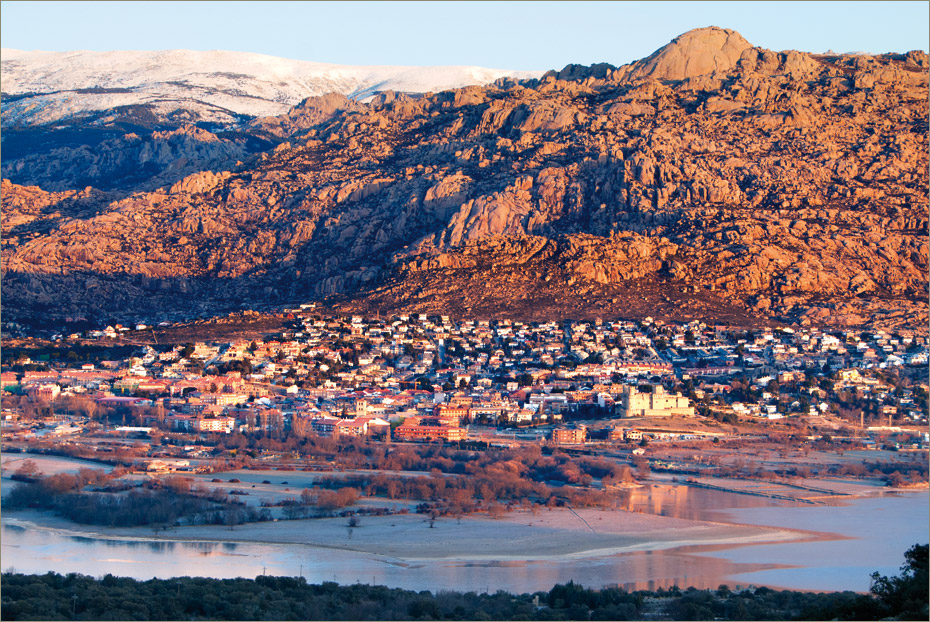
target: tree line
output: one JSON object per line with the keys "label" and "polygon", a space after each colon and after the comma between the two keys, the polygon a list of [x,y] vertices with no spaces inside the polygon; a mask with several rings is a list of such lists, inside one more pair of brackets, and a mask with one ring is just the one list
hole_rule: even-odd
{"label": "tree line", "polygon": [[[177,476],[148,480],[139,488],[118,479],[122,473],[116,470],[106,473],[100,470],[82,468],[76,474],[62,473],[43,476],[28,459],[12,477],[18,480],[2,502],[3,509],[34,509],[50,511],[78,523],[121,527],[146,526],[165,528],[181,524],[225,524],[230,526],[252,521],[271,520],[272,516],[267,508],[258,509],[246,506],[239,500],[231,499],[217,489],[191,485],[191,480]],[[88,485],[96,488],[99,492],[88,492],[84,490]]]}
{"label": "tree line", "polygon": [[[501,512],[516,505],[529,509],[541,506],[612,507],[616,502],[615,494],[591,487],[597,477],[604,485],[633,481],[631,468],[602,458],[587,456],[572,457],[560,451],[545,452],[539,446],[479,451],[437,445],[393,448],[360,442],[336,443],[330,439],[308,438],[304,450],[315,459],[324,458],[378,472],[319,477],[315,488],[303,490],[299,499],[281,503],[285,519],[329,515],[356,502],[360,494],[421,502],[418,511],[438,515],[460,515],[478,511]],[[119,468],[109,474],[84,468],[77,475],[61,474],[44,477],[30,470],[28,459],[14,476],[25,480],[12,489],[4,503],[6,509],[31,508],[50,510],[77,522],[126,526],[213,523],[237,524],[244,521],[266,520],[271,514],[242,506],[242,502],[178,476],[148,480],[145,485],[150,490],[131,490],[117,479],[125,470]],[[424,471],[422,476],[398,476],[390,471]],[[87,485],[95,485],[101,492],[84,492]]]}

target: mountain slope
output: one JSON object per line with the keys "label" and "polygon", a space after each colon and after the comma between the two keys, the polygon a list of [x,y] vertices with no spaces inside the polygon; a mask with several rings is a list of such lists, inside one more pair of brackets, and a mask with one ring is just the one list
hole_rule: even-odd
{"label": "mountain slope", "polygon": [[536,77],[541,73],[457,66],[446,67],[348,66],[292,60],[264,55],[237,52],[176,50],[152,52],[136,51],[92,52],[32,52],[2,49],[2,88],[5,95],[14,96],[3,104],[3,127],[49,124],[92,113],[132,106],[147,106],[156,117],[179,122],[231,123],[243,118],[282,114],[305,98],[333,92],[362,100],[378,91],[389,90],[418,93],[492,82],[503,77],[525,78]]}
{"label": "mountain slope", "polygon": [[505,76],[538,77],[541,72],[524,72],[472,67],[357,67],[298,61],[256,54],[178,50],[157,52],[28,52],[6,49],[2,50],[2,176],[14,182],[59,191],[90,186],[129,193],[169,185],[196,171],[229,167],[273,146],[277,137],[251,125],[254,120],[282,115],[305,99],[334,95],[363,100],[382,90],[417,93],[492,82]]}
{"label": "mountain slope", "polygon": [[99,193],[57,194],[5,183],[3,228],[4,313],[25,317],[131,313],[188,315],[329,297],[343,309],[445,310],[482,315],[723,318],[746,322],[785,321],[842,325],[927,326],[928,62],[924,52],[871,57],[778,53],[749,46],[734,32],[711,28],[686,33],[647,59],[622,67],[570,66],[536,80],[462,89],[418,97],[385,93],[364,104],[333,96],[309,100],[281,117],[254,121],[251,131],[280,141],[275,148],[222,171],[199,173],[157,191],[116,198]]}

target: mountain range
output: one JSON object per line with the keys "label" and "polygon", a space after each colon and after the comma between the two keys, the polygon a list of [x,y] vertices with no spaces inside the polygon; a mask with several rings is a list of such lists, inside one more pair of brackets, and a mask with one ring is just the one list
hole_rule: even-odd
{"label": "mountain range", "polygon": [[209,122],[225,125],[246,118],[284,114],[307,97],[338,93],[363,102],[379,91],[428,92],[488,83],[504,77],[537,78],[544,72],[516,71],[460,66],[350,66],[292,60],[271,56],[239,52],[175,50],[164,51],[48,52],[2,49],[3,92],[9,99],[3,107],[5,126],[35,126],[81,118],[105,123],[114,121],[127,106],[145,109],[155,118],[179,122]]}
{"label": "mountain range", "polygon": [[[687,32],[646,58],[627,65],[571,65],[534,76],[470,73],[471,79],[493,83],[440,90],[466,78],[437,69],[428,90],[421,76],[358,71],[345,84],[294,103],[273,87],[274,80],[295,84],[298,64],[269,62],[267,72],[251,54],[224,69],[218,59],[195,86],[180,60],[144,77],[147,62],[133,56],[124,75],[103,54],[68,81],[70,56],[3,55],[3,311],[6,318],[31,321],[86,317],[184,317],[322,299],[342,311],[413,311],[530,318],[647,317],[860,326],[927,326],[928,61],[926,52],[826,55],[758,49],[733,30],[711,27]],[[259,99],[236,109],[229,101]],[[169,53],[181,60],[200,53]]]}

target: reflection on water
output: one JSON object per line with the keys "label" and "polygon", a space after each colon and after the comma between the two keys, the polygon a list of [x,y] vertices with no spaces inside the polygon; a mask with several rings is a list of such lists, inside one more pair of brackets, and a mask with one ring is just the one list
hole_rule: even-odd
{"label": "reflection on water", "polygon": [[748,563],[734,564],[722,559],[696,557],[671,550],[672,551],[644,551],[628,554],[627,564],[636,580],[618,580],[615,584],[629,591],[666,589],[675,586],[692,586],[699,589],[714,589],[727,582],[726,577],[736,573],[751,573],[760,570],[775,568],[773,564]]}
{"label": "reflection on water", "polygon": [[[870,586],[870,574],[897,575],[904,560],[903,553],[915,543],[926,544],[930,538],[930,509],[927,492],[888,495],[851,501],[841,506],[804,506],[790,509],[742,508],[731,509],[721,514],[729,521],[748,524],[795,528],[844,534],[845,540],[820,540],[802,544],[764,545],[754,547],[736,548],[715,552],[714,556],[739,563],[754,558],[764,558],[775,563],[790,563],[792,559],[801,560],[804,567],[795,571],[769,570],[753,575],[751,580],[766,584],[814,590],[848,589],[866,592]],[[743,574],[735,579],[748,579]]]}
{"label": "reflection on water", "polygon": [[[197,552],[202,555],[231,555],[238,545],[234,542],[186,541],[157,540],[153,539],[122,539],[100,538],[91,536],[67,535],[66,537],[74,542],[95,546],[98,545],[111,548],[142,549],[147,549],[155,553],[171,554],[178,546],[187,551]],[[9,529],[13,531],[25,531],[26,527],[14,524],[3,524],[3,530]]]}
{"label": "reflection on water", "polygon": [[305,577],[311,583],[334,581],[342,584],[369,583],[416,590],[496,591],[500,589],[520,593],[548,590],[555,584],[570,581],[592,587],[618,585],[632,589],[694,585],[717,587],[728,574],[776,567],[772,565],[747,564],[664,551],[647,551],[592,558],[537,561],[471,561],[419,560],[415,562],[349,551],[313,548],[308,546],[241,543],[140,541],[69,536],[50,530],[8,525],[5,519],[2,531],[2,565],[20,572],[40,574],[52,570],[60,573],[77,572],[99,577],[107,573],[143,579],[183,575],[221,578],[252,577],[262,574]]}
{"label": "reflection on water", "polygon": [[[91,545],[99,545],[112,548],[140,549],[144,548],[156,553],[171,553],[178,543],[172,541],[158,540],[131,540],[133,539],[122,540],[100,539],[88,536],[69,535],[66,537],[75,542]],[[180,543],[186,545],[189,543]]]}
{"label": "reflection on water", "polygon": [[895,575],[908,545],[927,541],[928,509],[926,493],[852,500],[841,506],[799,506],[787,502],[704,489],[659,485],[627,491],[621,503],[624,509],[679,518],[757,524],[842,534],[839,539],[732,547],[700,545],[660,551],[641,551],[609,556],[538,561],[493,561],[405,560],[350,551],[291,544],[174,541],[150,539],[101,539],[37,526],[2,517],[2,567],[28,573],[77,572],[99,577],[107,573],[144,579],[185,575],[221,578],[252,577],[262,574],[305,577],[309,582],[370,583],[415,590],[496,591],[500,589],[518,593],[548,590],[555,584],[571,581],[590,587],[617,585],[631,590],[694,586],[700,589],[753,584],[800,589],[867,591],[871,571]]}
{"label": "reflection on water", "polygon": [[624,510],[690,520],[722,520],[718,510],[725,508],[781,507],[797,505],[791,502],[708,489],[694,488],[683,485],[669,484],[655,484],[632,489],[619,490],[619,507]]}

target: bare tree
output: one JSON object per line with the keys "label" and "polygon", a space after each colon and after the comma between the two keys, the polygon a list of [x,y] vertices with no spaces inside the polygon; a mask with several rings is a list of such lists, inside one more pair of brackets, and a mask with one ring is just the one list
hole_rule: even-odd
{"label": "bare tree", "polygon": [[24,479],[28,480],[35,479],[42,476],[42,472],[39,471],[37,463],[31,459],[26,459],[15,472],[14,475],[19,479]]}

